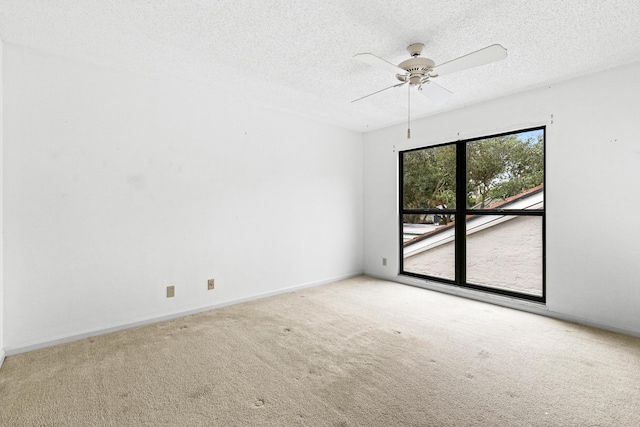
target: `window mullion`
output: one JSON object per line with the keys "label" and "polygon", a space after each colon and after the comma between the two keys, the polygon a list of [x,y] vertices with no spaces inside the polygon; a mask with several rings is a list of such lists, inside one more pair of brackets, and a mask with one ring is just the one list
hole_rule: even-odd
{"label": "window mullion", "polygon": [[463,141],[456,144],[456,203],[455,226],[455,280],[458,285],[466,285],[466,243],[465,239],[466,231],[466,202],[467,198],[466,189],[466,170],[467,166],[466,157],[466,145]]}

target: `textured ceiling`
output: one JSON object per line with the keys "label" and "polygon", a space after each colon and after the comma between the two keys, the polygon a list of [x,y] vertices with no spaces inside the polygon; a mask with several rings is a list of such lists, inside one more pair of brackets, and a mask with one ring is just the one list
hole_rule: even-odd
{"label": "textured ceiling", "polygon": [[291,0],[287,1],[227,0],[0,0],[0,38],[10,43],[113,68],[153,76],[168,76],[232,94],[239,97],[358,131],[372,130],[407,120],[407,88],[392,89],[353,104],[349,101],[396,83],[394,75],[351,59],[355,53],[371,52],[396,64],[409,57],[405,47],[414,42],[425,43],[424,55],[439,64],[497,42],[509,50],[506,60],[439,78],[437,82],[454,93],[452,101],[438,108],[419,95],[412,96],[412,117],[417,118],[640,60],[640,0],[437,0],[427,1],[401,0]]}

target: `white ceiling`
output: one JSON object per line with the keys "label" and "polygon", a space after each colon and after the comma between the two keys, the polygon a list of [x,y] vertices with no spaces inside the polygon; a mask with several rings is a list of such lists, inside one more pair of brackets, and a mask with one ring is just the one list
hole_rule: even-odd
{"label": "white ceiling", "polygon": [[437,108],[419,95],[412,96],[412,118],[425,116],[640,60],[640,1],[636,0],[346,0],[216,0],[0,0],[0,37],[6,42],[138,74],[176,78],[231,94],[360,132],[403,122],[407,117],[407,88],[389,90],[356,103],[349,101],[396,83],[394,75],[351,59],[355,53],[371,52],[396,64],[409,57],[405,48],[416,41],[426,44],[423,54],[439,64],[498,42],[508,49],[508,59],[455,74],[438,77],[437,82],[455,93],[448,105]]}

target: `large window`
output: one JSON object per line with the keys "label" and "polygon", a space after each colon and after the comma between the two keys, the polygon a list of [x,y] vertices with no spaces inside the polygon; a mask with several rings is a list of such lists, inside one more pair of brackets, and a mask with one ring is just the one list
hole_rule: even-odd
{"label": "large window", "polygon": [[544,155],[545,127],[503,134],[400,152],[401,273],[426,279],[544,302],[545,298],[544,268]]}

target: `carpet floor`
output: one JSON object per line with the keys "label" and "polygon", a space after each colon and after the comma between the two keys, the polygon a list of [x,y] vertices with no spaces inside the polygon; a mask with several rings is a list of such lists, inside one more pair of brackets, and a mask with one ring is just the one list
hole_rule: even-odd
{"label": "carpet floor", "polygon": [[597,426],[640,426],[640,339],[474,301],[366,277],[356,278],[167,321],[8,357],[0,372],[0,426]]}

